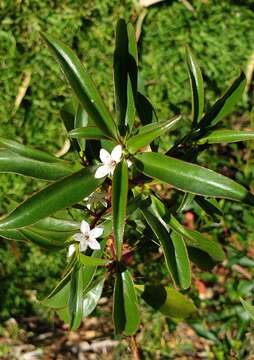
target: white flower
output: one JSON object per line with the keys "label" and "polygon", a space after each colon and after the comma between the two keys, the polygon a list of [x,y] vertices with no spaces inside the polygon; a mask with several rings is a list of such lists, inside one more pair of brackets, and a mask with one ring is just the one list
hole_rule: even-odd
{"label": "white flower", "polygon": [[68,249],[68,252],[67,257],[71,257],[72,255],[75,251],[75,246],[72,244],[71,244]]}
{"label": "white flower", "polygon": [[87,204],[86,205],[86,206],[89,210],[94,209],[97,205],[101,205],[105,207],[107,207],[107,202],[105,199],[106,194],[103,192],[101,192],[95,191],[87,197],[83,199]]}
{"label": "white flower", "polygon": [[114,147],[110,155],[107,150],[103,149],[100,150],[100,159],[102,162],[102,166],[101,166],[96,170],[95,177],[96,179],[102,178],[108,175],[113,175],[114,170],[116,166],[116,164],[120,162],[122,155],[122,145],[118,145]]}
{"label": "white flower", "polygon": [[79,247],[81,252],[86,251],[87,247],[89,247],[94,250],[96,250],[100,249],[100,244],[96,239],[101,236],[103,232],[103,228],[97,227],[91,230],[89,224],[84,220],[82,220],[80,227],[81,232],[74,235],[75,240],[79,242]]}

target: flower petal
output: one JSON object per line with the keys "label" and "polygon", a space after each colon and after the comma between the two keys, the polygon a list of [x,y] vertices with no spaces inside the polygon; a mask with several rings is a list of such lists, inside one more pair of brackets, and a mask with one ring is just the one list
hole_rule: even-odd
{"label": "flower petal", "polygon": [[83,219],[80,226],[80,230],[82,234],[86,235],[90,233],[90,227],[88,222],[84,220]]}
{"label": "flower petal", "polygon": [[91,236],[87,242],[87,244],[91,249],[95,250],[99,250],[100,248],[100,244],[96,239]]}
{"label": "flower petal", "polygon": [[75,246],[72,244],[71,244],[68,249],[68,253],[67,256],[69,257],[73,256],[72,255],[75,251]]}
{"label": "flower petal", "polygon": [[86,250],[89,244],[87,243],[89,242],[83,239],[80,243],[79,247],[81,252],[87,251]]}
{"label": "flower petal", "polygon": [[95,174],[95,178],[99,179],[104,177],[110,173],[110,168],[106,165],[102,165],[104,166],[101,166],[96,170]]}
{"label": "flower petal", "polygon": [[90,231],[90,236],[96,239],[96,238],[100,237],[103,233],[103,228],[97,227],[96,227]]}
{"label": "flower petal", "polygon": [[82,241],[84,237],[82,233],[76,233],[78,234],[74,234],[74,239],[79,242],[81,242]]}
{"label": "flower petal", "polygon": [[111,161],[111,156],[108,151],[102,148],[100,151],[100,159],[102,162],[102,163],[106,165],[110,163]]}
{"label": "flower petal", "polygon": [[132,166],[132,164],[133,164],[131,160],[127,159],[127,164],[128,168]]}
{"label": "flower petal", "polygon": [[111,153],[111,156],[112,160],[113,160],[118,163],[119,162],[120,162],[122,154],[122,146],[120,145],[116,145],[118,146],[115,146]]}

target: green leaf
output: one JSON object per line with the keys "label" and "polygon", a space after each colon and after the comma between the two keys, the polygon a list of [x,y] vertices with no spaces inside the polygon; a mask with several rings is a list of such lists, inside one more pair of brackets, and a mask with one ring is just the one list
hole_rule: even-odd
{"label": "green leaf", "polygon": [[254,138],[254,131],[248,131],[230,130],[226,130],[222,129],[224,130],[216,130],[212,131],[207,135],[198,140],[199,145],[200,144],[204,144],[225,143],[230,143],[242,141],[253,140]]}
{"label": "green leaf", "polygon": [[240,298],[240,300],[245,310],[246,310],[253,320],[254,320],[254,307],[251,303],[244,300],[245,299]]}
{"label": "green leaf", "polygon": [[70,285],[71,281],[69,280],[54,296],[50,297],[47,298],[41,301],[41,304],[47,307],[49,307],[53,309],[60,309],[65,307],[68,305],[68,301],[70,294]]}
{"label": "green leaf", "polygon": [[171,288],[167,287],[166,288],[159,285],[156,286],[152,285],[146,285],[143,293],[142,294],[142,298],[151,306],[156,310],[160,311],[164,315],[172,318],[183,319],[193,314],[196,310],[196,308],[192,301],[186,296],[175,290]]}
{"label": "green leaf", "polygon": [[128,58],[128,64],[127,87],[127,104],[126,117],[125,122],[129,133],[131,133],[135,119],[136,109],[135,105],[137,96],[137,85],[138,71],[137,67],[138,61],[138,53],[135,33],[135,29],[131,23],[127,23],[128,43],[128,52],[129,50]]}
{"label": "green leaf", "polygon": [[173,243],[178,274],[179,278],[180,286],[182,289],[186,289],[190,287],[191,283],[191,272],[190,263],[186,246],[182,236],[178,233],[172,230],[171,237]]}
{"label": "green leaf", "polygon": [[173,118],[162,123],[158,122],[154,124],[149,124],[143,127],[141,131],[136,135],[132,136],[127,142],[127,149],[128,149],[130,153],[134,153],[141,148],[149,144],[158,137],[162,135],[174,127],[177,122],[181,119],[181,116],[177,116]]}
{"label": "green leaf", "polygon": [[159,199],[154,196],[151,196],[152,202],[151,209],[160,222],[164,227],[169,228],[181,235],[184,239],[188,248],[188,253],[190,248],[194,248],[202,251],[202,254],[207,253],[211,259],[215,262],[219,262],[224,260],[225,256],[220,244],[212,240],[207,238],[202,234],[196,231],[190,229],[180,224],[178,220],[170,213],[165,206]]}
{"label": "green leaf", "polygon": [[105,278],[104,278],[100,280],[99,280],[92,289],[88,292],[86,294],[83,300],[83,317],[85,317],[91,314],[95,308],[101,296],[104,285]]}
{"label": "green leaf", "polygon": [[70,317],[70,326],[71,330],[76,330],[80,325],[82,320],[83,312],[83,297],[84,283],[83,279],[84,271],[84,266],[82,266],[76,265],[76,266],[73,271],[71,276],[70,289],[70,295],[68,301],[68,306]]}
{"label": "green leaf", "polygon": [[123,160],[119,163],[118,163],[114,171],[112,185],[112,204],[113,228],[116,250],[117,258],[120,259],[121,257],[123,240],[125,223],[128,189],[128,167],[126,162],[127,161]]}
{"label": "green leaf", "polygon": [[0,222],[0,229],[14,229],[24,227],[33,224],[41,219],[54,213],[59,210],[70,206],[80,201],[91,194],[99,185],[102,182],[94,177],[95,169],[94,167],[88,167],[77,172],[50,185],[32,196],[25,201],[4,218]]}
{"label": "green leaf", "polygon": [[26,241],[27,239],[26,237],[17,230],[13,230],[15,229],[11,230],[0,230],[0,236],[4,238],[9,240],[22,241]]}
{"label": "green leaf", "polygon": [[37,160],[30,158],[24,157],[13,152],[9,150],[0,150],[0,172],[5,173],[16,173],[22,175],[40,179],[49,180],[51,181],[59,179],[69,175],[73,172],[65,163],[55,162],[46,162]]}
{"label": "green leaf", "polygon": [[113,70],[114,68],[115,99],[117,120],[121,134],[124,135],[125,129],[125,119],[127,107],[127,85],[128,63],[128,36],[126,23],[123,19],[119,19],[116,28],[115,42],[114,61]]}
{"label": "green leaf", "polygon": [[38,233],[32,230],[27,230],[29,229],[21,228],[23,229],[19,229],[19,232],[27,239],[33,243],[40,246],[41,247],[50,250],[59,250],[64,248],[69,245],[63,241],[59,241],[51,238],[48,236],[43,236],[43,234]]}
{"label": "green leaf", "polygon": [[85,254],[80,253],[79,258],[80,261],[83,265],[95,267],[93,266],[104,266],[110,263],[111,260],[104,259],[91,257],[92,256],[83,255]]}
{"label": "green leaf", "polygon": [[215,103],[208,111],[200,121],[200,129],[216,125],[219,121],[230,113],[231,113],[235,105],[239,101],[243,94],[245,87],[246,83],[246,79],[245,75],[242,71],[238,78],[236,78],[232,84],[227,90],[224,95],[215,102]]}
{"label": "green leaf", "polygon": [[115,334],[120,334],[123,330],[124,332],[126,321],[124,303],[124,296],[123,283],[122,274],[120,270],[118,269],[116,276],[114,285],[113,300],[113,321],[115,330]]}
{"label": "green leaf", "polygon": [[176,218],[172,215],[171,214],[170,220],[168,223],[169,227],[181,235],[182,235],[186,243],[187,247],[192,247],[198,249],[207,253],[213,260],[213,261],[220,262],[224,260],[225,256],[223,251],[219,243],[211,239],[206,238],[204,235],[194,230],[192,230],[180,224]]}
{"label": "green leaf", "polygon": [[177,210],[178,213],[187,209],[188,209],[192,202],[195,197],[195,195],[191,193],[184,193],[184,195],[180,205],[179,206]]}
{"label": "green leaf", "polygon": [[[87,126],[88,124],[88,116],[86,112],[83,108],[81,104],[79,103],[76,110],[74,122],[74,128],[83,128]],[[85,144],[86,144],[85,140],[79,140],[78,142],[81,149],[84,150],[85,148]]]}
{"label": "green leaf", "polygon": [[188,47],[186,47],[186,54],[188,70],[190,81],[192,93],[192,120],[195,127],[203,115],[204,105],[204,90],[202,74],[198,64],[195,58]]}
{"label": "green leaf", "polygon": [[135,155],[135,163],[138,169],[146,175],[158,179],[167,183],[180,190],[204,196],[209,196],[213,197],[226,198],[233,200],[242,202],[250,205],[254,205],[254,196],[250,193],[243,186],[228,178],[209,169],[207,169],[198,165],[190,163],[158,153],[148,152]]}
{"label": "green leaf", "polygon": [[129,270],[126,269],[123,273],[122,271],[123,291],[124,300],[125,320],[126,318],[124,330],[125,335],[129,336],[133,335],[138,331],[140,323],[140,318],[138,306],[138,303],[134,286],[131,274],[130,274]]}
{"label": "green leaf", "polygon": [[65,164],[64,160],[58,159],[58,158],[43,151],[35,149],[31,147],[24,145],[12,140],[0,137],[0,148],[4,148],[8,149],[12,152],[20,155],[26,158],[28,158],[45,162],[56,163],[54,162]]}
{"label": "green leaf", "polygon": [[80,223],[75,221],[63,219],[59,219],[51,217],[47,217],[45,218],[40,220],[33,225],[33,227],[50,231],[66,232],[79,231],[80,227]]}
{"label": "green leaf", "polygon": [[73,129],[73,130],[69,132],[70,137],[75,138],[93,139],[96,140],[106,139],[110,139],[110,137],[105,135],[101,130],[96,127],[92,126],[87,126],[89,127],[84,127]]}
{"label": "green leaf", "polygon": [[142,207],[141,210],[144,217],[147,223],[151,228],[161,245],[165,259],[166,264],[169,272],[171,274],[172,278],[177,286],[181,286],[178,273],[176,258],[173,244],[169,233],[167,230],[151,211],[152,210]]}
{"label": "green leaf", "polygon": [[42,34],[45,41],[52,54],[60,66],[66,78],[77,97],[91,119],[98,127],[108,135],[113,137],[117,137],[117,130],[114,122],[99,93],[89,75],[74,52],[70,49],[62,42],[47,34]]}
{"label": "green leaf", "polygon": [[[84,268],[84,275],[83,279],[84,285],[84,294],[87,292],[96,273],[97,269],[97,264],[95,265],[91,265],[91,262],[89,266],[87,264]],[[107,239],[103,239],[100,243],[100,249],[96,250],[94,250],[90,257],[92,261],[98,258],[99,259],[101,258],[105,248],[106,242]]]}
{"label": "green leaf", "polygon": [[215,199],[210,200],[202,198],[203,197],[197,196],[195,197],[195,201],[205,212],[207,214],[216,222],[218,222],[220,221],[219,217],[223,216],[223,213],[217,204]]}
{"label": "green leaf", "polygon": [[137,94],[137,101],[136,105],[138,114],[142,125],[146,125],[151,123],[153,122],[157,122],[157,117],[154,109],[152,105],[148,99],[142,94],[139,91]]}
{"label": "green leaf", "polygon": [[188,247],[188,254],[191,262],[192,262],[198,266],[201,270],[207,271],[211,271],[218,263],[218,261],[214,261],[207,253],[199,249],[189,246]]}

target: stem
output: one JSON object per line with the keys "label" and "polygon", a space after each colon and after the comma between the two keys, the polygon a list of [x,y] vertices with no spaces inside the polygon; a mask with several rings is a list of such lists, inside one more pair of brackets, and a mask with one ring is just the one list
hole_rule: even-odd
{"label": "stem", "polygon": [[129,337],[131,351],[132,353],[132,359],[135,360],[141,360],[141,356],[140,349],[137,342],[136,337],[135,335]]}

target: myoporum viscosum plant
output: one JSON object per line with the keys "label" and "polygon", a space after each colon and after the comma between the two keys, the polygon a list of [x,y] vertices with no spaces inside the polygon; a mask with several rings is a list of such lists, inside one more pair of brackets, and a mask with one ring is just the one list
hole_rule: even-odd
{"label": "myoporum viscosum plant", "polygon": [[[140,324],[139,303],[141,298],[151,307],[169,317],[180,320],[194,313],[196,309],[190,298],[180,292],[191,286],[191,263],[205,270],[210,270],[225,258],[222,246],[205,234],[181,225],[181,214],[187,203],[195,202],[215,220],[223,215],[215,198],[223,198],[254,206],[254,196],[244,187],[231,179],[197,164],[199,154],[211,144],[233,142],[254,139],[254,132],[230,130],[221,127],[221,120],[230,113],[244,91],[245,77],[242,72],[208,111],[204,114],[204,91],[201,71],[190,49],[185,49],[192,94],[192,106],[191,125],[184,135],[166,149],[161,147],[160,137],[181,126],[181,115],[177,114],[168,120],[158,121],[150,101],[138,90],[138,58],[134,30],[131,24],[119,19],[117,26],[113,70],[114,74],[115,114],[110,113],[96,87],[76,55],[62,42],[46,34],[42,36],[52,55],[58,63],[75,96],[75,101],[66,105],[60,114],[68,133],[71,144],[70,152],[75,153],[76,162],[68,159],[68,153],[64,160],[5,138],[0,138],[0,172],[11,172],[49,181],[45,187],[28,198],[0,220],[0,235],[5,238],[20,241],[30,241],[49,251],[63,251],[68,253],[67,266],[60,281],[53,291],[40,303],[52,309],[74,330],[80,326],[82,320],[94,310],[106,286],[107,296],[112,289],[113,303],[112,317],[116,334],[133,335],[138,331]],[[135,278],[135,257],[141,248],[146,248],[152,241],[157,254],[162,253],[170,279],[167,286],[152,281]],[[70,219],[68,215],[72,207],[81,213],[79,219]],[[173,194],[176,207],[167,200]],[[163,184],[162,191],[158,191],[158,184]],[[158,260],[158,267],[163,265]],[[61,218],[57,215],[61,210]]]}

